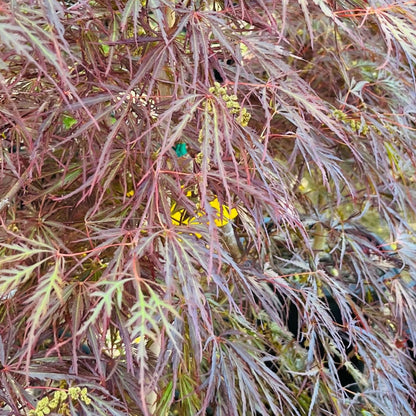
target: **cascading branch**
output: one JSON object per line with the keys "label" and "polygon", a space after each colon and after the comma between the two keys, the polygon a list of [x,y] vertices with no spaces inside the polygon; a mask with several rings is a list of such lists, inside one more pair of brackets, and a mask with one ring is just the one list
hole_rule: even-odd
{"label": "cascading branch", "polygon": [[[298,416],[313,415],[412,415],[415,408],[416,293],[412,282],[416,281],[415,120],[416,2],[380,0],[219,1],[213,0],[182,2],[166,0],[91,1],[19,0],[0,4],[0,414],[52,414],[74,409],[86,415],[194,416],[198,414]],[[341,369],[348,370],[361,391],[353,391],[339,378]],[[350,371],[355,357],[364,363],[364,374]],[[79,388],[60,385],[60,380],[75,380]]]}

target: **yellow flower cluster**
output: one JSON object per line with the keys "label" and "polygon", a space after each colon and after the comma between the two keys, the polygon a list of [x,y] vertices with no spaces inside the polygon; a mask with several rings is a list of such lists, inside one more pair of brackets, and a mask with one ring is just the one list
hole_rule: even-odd
{"label": "yellow flower cluster", "polygon": [[84,402],[84,403],[88,405],[91,403],[91,399],[88,397],[87,392],[87,388],[81,388],[77,386],[78,387],[71,387],[68,389],[68,393],[70,397],[74,400],[80,400]]}
{"label": "yellow flower cluster", "polygon": [[[333,117],[338,121],[340,121],[345,124],[349,125],[354,132],[359,133],[366,136],[370,130],[379,135],[382,133],[379,128],[374,125],[368,125],[360,120],[356,118],[349,117],[346,113],[338,109],[332,111]],[[393,125],[385,122],[381,122],[382,126],[386,129],[389,134],[395,134],[395,129]]]}
{"label": "yellow flower cluster", "polygon": [[[222,98],[226,105],[229,110],[230,114],[238,114],[237,121],[242,127],[246,127],[248,125],[251,115],[246,108],[241,106],[236,95],[228,95],[226,87],[222,86],[217,82],[215,82],[213,87],[209,87],[209,92],[214,95]],[[206,104],[208,111],[211,111],[211,105],[208,100]]]}
{"label": "yellow flower cluster", "polygon": [[66,401],[67,401],[68,395],[66,391],[62,390],[55,391],[52,399],[45,397],[39,401],[38,401],[37,405],[35,409],[29,411],[29,416],[40,416],[49,415],[52,411],[64,415],[69,415],[69,407]]}
{"label": "yellow flower cluster", "polygon": [[238,116],[237,120],[242,127],[243,127],[247,126],[251,118],[251,114],[249,113],[245,107],[244,106],[241,110],[239,117]]}
{"label": "yellow flower cluster", "polygon": [[53,398],[45,397],[38,401],[35,409],[29,411],[28,416],[45,416],[51,414],[51,413],[64,415],[69,416],[70,412],[68,400],[69,398],[75,401],[82,401],[88,405],[91,403],[91,399],[87,396],[87,388],[74,387],[70,387],[68,391],[62,390],[56,390],[53,395]]}
{"label": "yellow flower cluster", "polygon": [[341,121],[345,124],[349,125],[353,131],[353,132],[360,133],[364,136],[368,134],[369,130],[369,126],[365,123],[363,124],[360,120],[348,117],[348,115],[342,111],[337,109],[333,111],[333,115],[335,119]]}

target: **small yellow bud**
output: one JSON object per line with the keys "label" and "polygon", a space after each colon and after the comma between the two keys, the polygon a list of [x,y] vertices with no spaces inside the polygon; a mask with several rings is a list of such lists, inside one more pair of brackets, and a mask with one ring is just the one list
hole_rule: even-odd
{"label": "small yellow bud", "polygon": [[240,114],[241,115],[237,118],[237,122],[243,127],[246,127],[248,124],[251,118],[251,114],[249,113],[248,112],[246,108],[242,108]]}
{"label": "small yellow bud", "polygon": [[71,387],[68,389],[68,393],[71,398],[75,400],[76,400],[80,397],[79,396],[81,390],[80,387],[76,386],[78,387]]}
{"label": "small yellow bud", "polygon": [[43,408],[47,407],[49,402],[49,398],[48,397],[44,397],[44,398],[40,400],[37,404],[37,408],[40,410],[43,410]]}
{"label": "small yellow bud", "polygon": [[196,155],[195,159],[196,163],[201,164],[203,159],[203,154],[204,153],[200,152]]}
{"label": "small yellow bud", "polygon": [[85,402],[87,405],[91,403],[91,399],[88,397],[87,392],[87,388],[84,387],[81,391],[80,396],[81,396],[81,400]]}
{"label": "small yellow bud", "polygon": [[59,403],[59,400],[56,399],[52,399],[49,403],[49,408],[52,409],[56,409]]}

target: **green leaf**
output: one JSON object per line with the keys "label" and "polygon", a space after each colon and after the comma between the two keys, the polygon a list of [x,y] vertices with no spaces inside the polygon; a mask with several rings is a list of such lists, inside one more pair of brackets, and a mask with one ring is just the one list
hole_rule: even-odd
{"label": "green leaf", "polygon": [[77,124],[77,120],[71,116],[66,114],[65,113],[62,117],[62,122],[65,129],[69,130],[73,126],[76,124]]}

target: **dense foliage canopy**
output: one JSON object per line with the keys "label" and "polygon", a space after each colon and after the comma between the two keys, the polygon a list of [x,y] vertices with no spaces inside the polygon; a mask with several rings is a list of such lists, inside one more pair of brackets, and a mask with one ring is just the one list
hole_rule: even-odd
{"label": "dense foliage canopy", "polygon": [[[148,0],[12,0],[0,3],[0,397],[1,414],[158,415],[414,415],[415,397],[416,293],[415,173],[416,163],[416,2],[379,0]],[[360,388],[350,389],[340,379],[341,364]]]}

